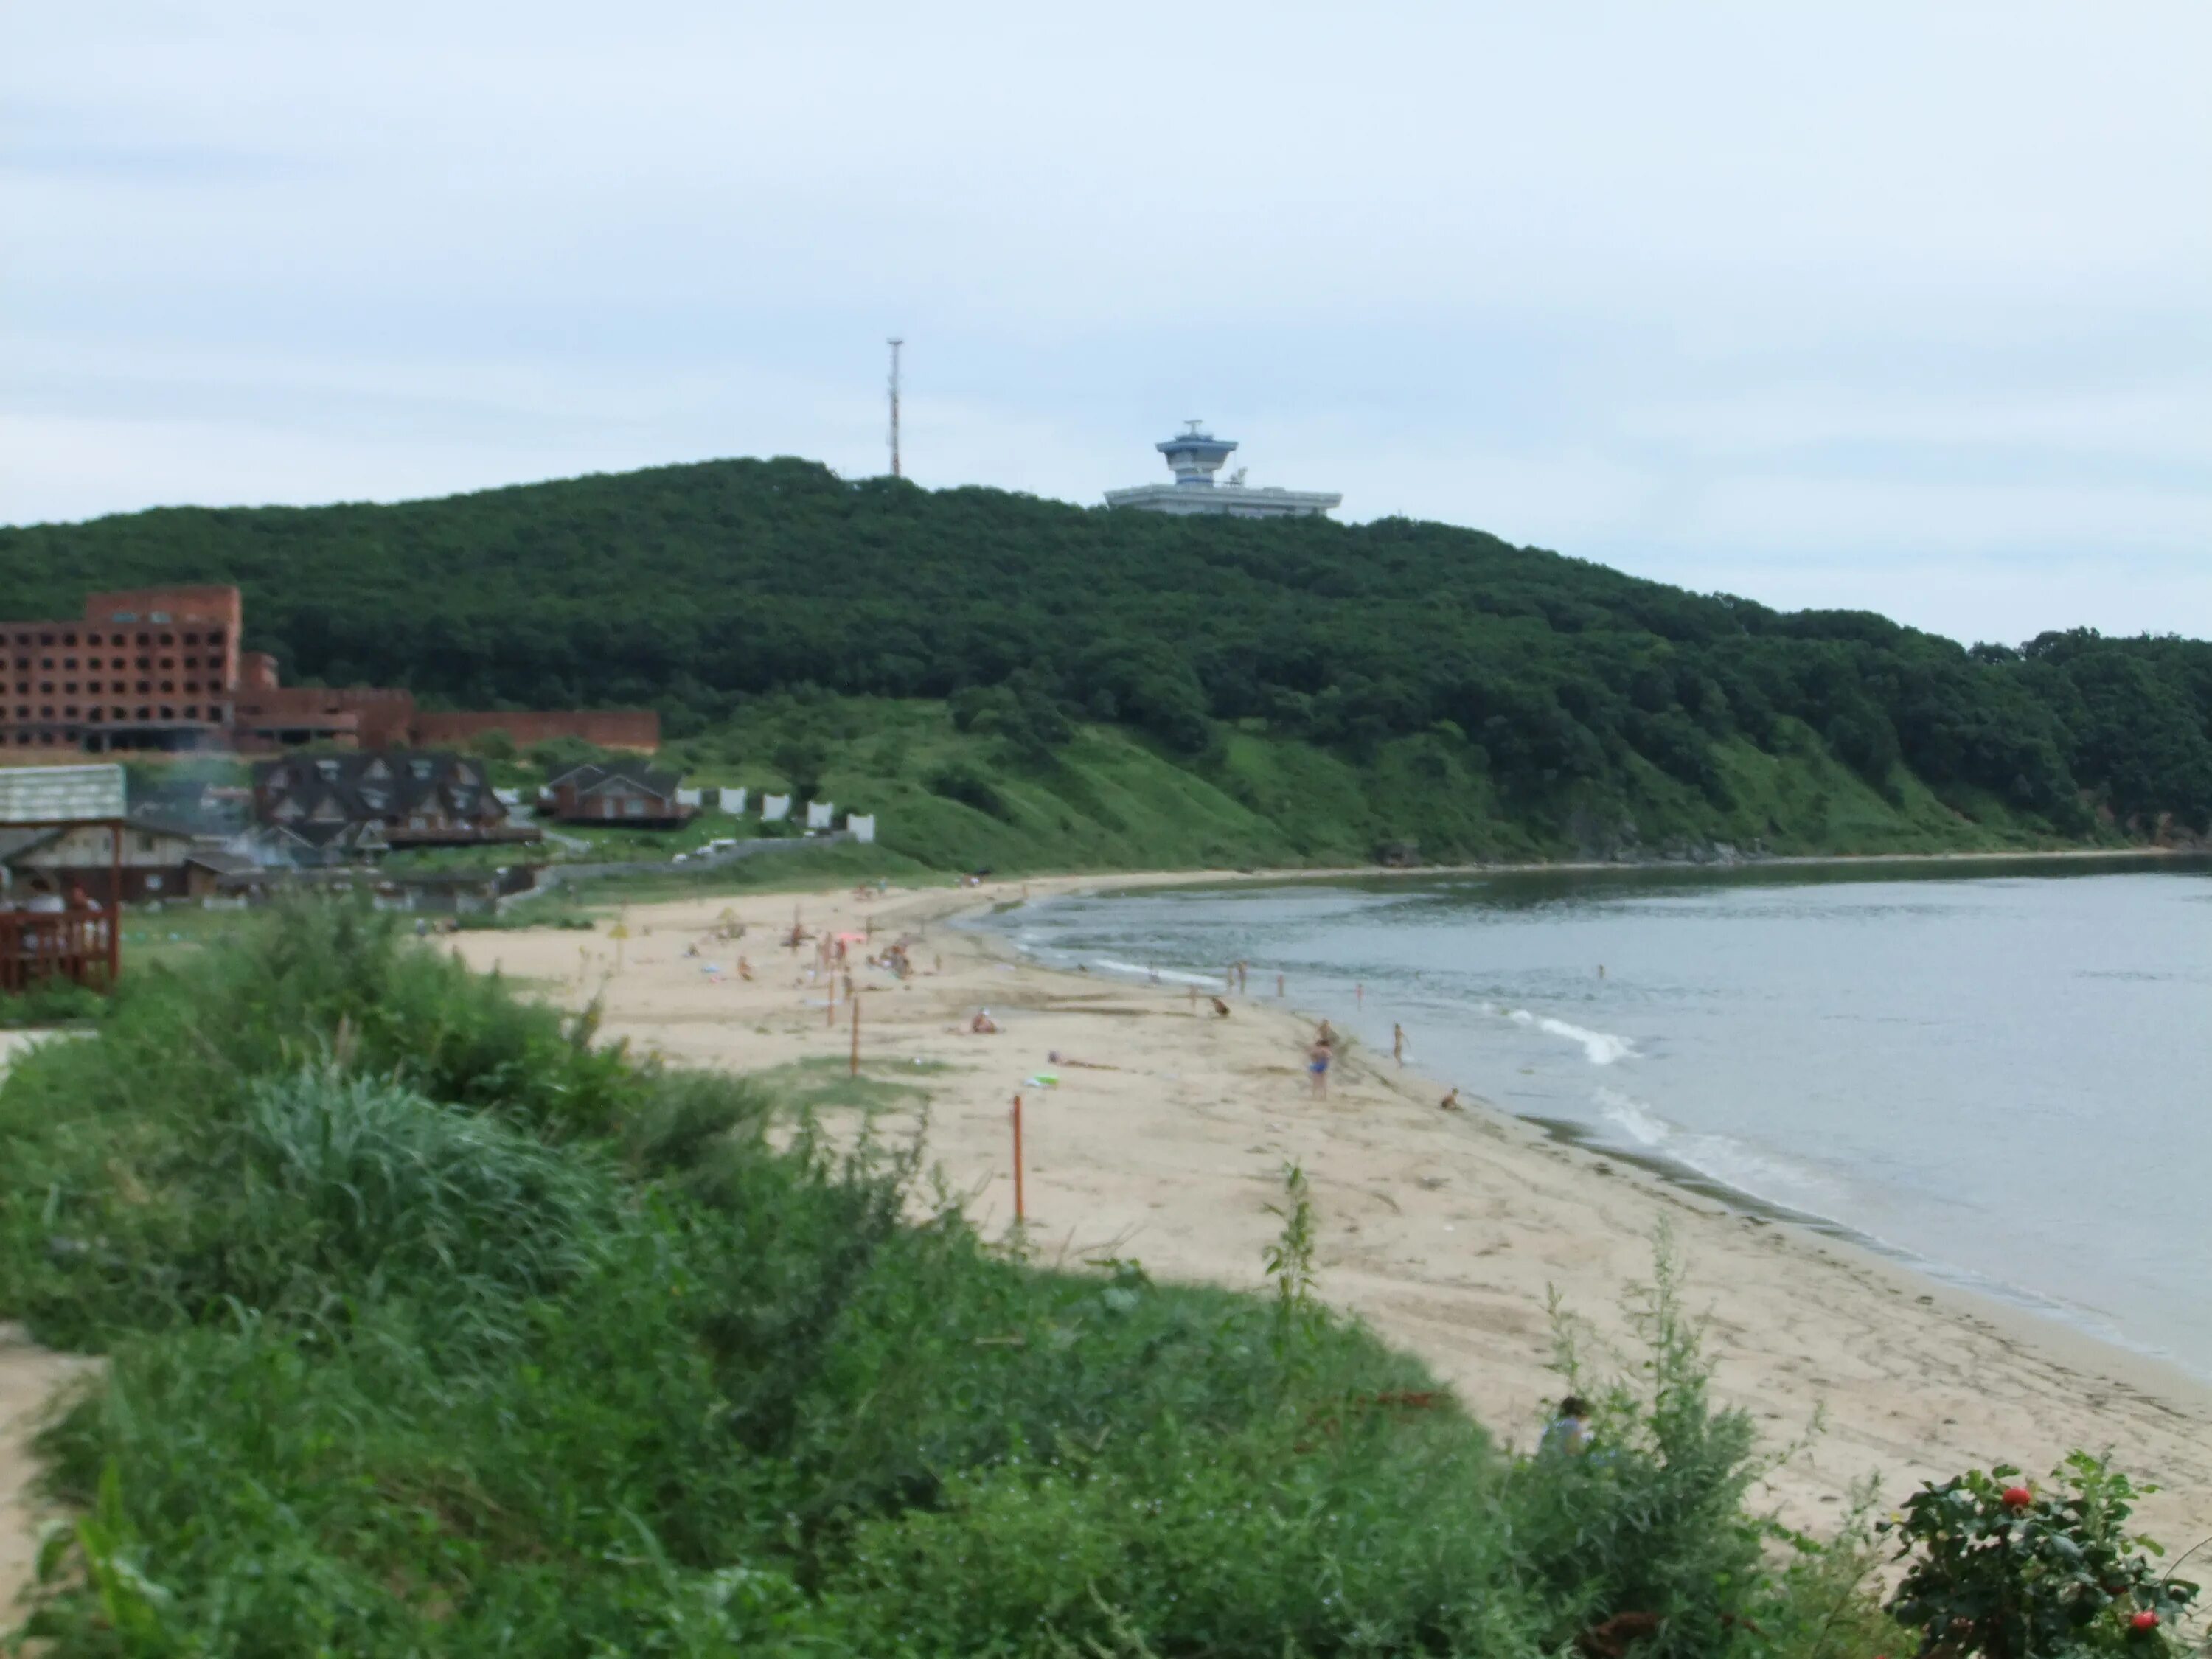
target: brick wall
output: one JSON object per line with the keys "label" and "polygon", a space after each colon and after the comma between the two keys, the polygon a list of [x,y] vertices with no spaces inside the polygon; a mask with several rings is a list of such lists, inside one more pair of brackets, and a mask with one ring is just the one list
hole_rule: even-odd
{"label": "brick wall", "polygon": [[520,748],[563,737],[577,738],[603,748],[653,752],[660,744],[659,716],[652,710],[575,710],[514,712],[417,712],[414,717],[413,740],[417,746],[429,748],[458,745],[494,731],[502,732]]}
{"label": "brick wall", "polygon": [[402,690],[377,688],[283,688],[240,693],[236,702],[236,724],[242,732],[269,734],[288,731],[325,731],[339,742],[353,741],[362,747],[407,746],[415,714],[412,695]]}

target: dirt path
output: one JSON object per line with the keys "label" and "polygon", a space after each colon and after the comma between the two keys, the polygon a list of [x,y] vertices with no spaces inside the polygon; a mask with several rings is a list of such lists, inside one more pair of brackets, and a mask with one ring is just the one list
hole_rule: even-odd
{"label": "dirt path", "polygon": [[33,1486],[38,1470],[28,1443],[46,1407],[64,1385],[89,1369],[94,1362],[49,1352],[33,1345],[19,1326],[0,1323],[0,1632],[16,1622],[16,1599],[32,1580],[42,1511],[34,1500]]}
{"label": "dirt path", "polygon": [[[34,1503],[33,1487],[38,1470],[29,1444],[44,1410],[61,1387],[88,1369],[94,1362],[52,1352],[33,1346],[20,1326],[0,1322],[0,1633],[16,1623],[16,1600],[32,1577],[43,1513]],[[0,1032],[0,1073],[3,1073],[9,1059],[44,1038],[38,1033]]]}

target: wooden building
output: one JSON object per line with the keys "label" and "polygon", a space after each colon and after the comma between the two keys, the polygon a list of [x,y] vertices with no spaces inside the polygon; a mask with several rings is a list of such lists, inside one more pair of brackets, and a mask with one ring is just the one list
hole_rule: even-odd
{"label": "wooden building", "polygon": [[534,842],[543,838],[537,828],[511,823],[509,811],[492,787],[483,762],[435,751],[388,750],[320,756],[295,756],[255,766],[254,811],[257,822],[297,837],[315,850],[340,856],[371,854],[398,848]]}
{"label": "wooden building", "polygon": [[121,826],[102,823],[32,826],[0,830],[0,872],[9,892],[47,891],[65,896],[75,892],[102,904],[111,901],[110,883],[119,873],[121,897],[126,902],[179,897],[187,893],[186,865],[199,846],[191,830],[136,818]]}
{"label": "wooden building", "polygon": [[[124,861],[131,826],[125,822],[125,782],[122,767],[112,765],[0,767],[0,992],[16,993],[50,978],[61,977],[85,984],[112,985],[120,972],[121,900],[127,882]],[[46,859],[18,880],[13,866],[18,858]],[[95,847],[105,855],[102,867],[88,868],[82,862]]]}
{"label": "wooden building", "polygon": [[635,828],[674,829],[697,813],[699,808],[679,800],[680,775],[635,763],[581,764],[549,779],[540,800],[540,810],[560,822],[583,824],[615,824]]}

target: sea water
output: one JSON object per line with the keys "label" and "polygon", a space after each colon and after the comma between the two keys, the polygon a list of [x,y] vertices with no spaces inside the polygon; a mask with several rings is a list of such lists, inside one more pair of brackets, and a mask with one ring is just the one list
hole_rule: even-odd
{"label": "sea water", "polygon": [[1049,899],[1018,907],[991,921],[1043,961],[1170,985],[1223,986],[1225,964],[1247,960],[1251,997],[1270,1001],[1281,973],[1290,1006],[1328,1018],[1387,1065],[1394,1024],[1405,1027],[1411,1065],[1515,1113],[1736,1201],[1850,1234],[1936,1273],[2212,1375],[2212,860],[2150,860],[1601,872],[1388,881],[1261,884]]}

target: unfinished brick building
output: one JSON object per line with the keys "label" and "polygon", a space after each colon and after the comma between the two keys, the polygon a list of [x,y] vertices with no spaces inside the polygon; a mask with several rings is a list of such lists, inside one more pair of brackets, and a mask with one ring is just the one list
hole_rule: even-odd
{"label": "unfinished brick building", "polygon": [[503,730],[519,746],[568,735],[605,747],[653,751],[659,745],[659,716],[650,710],[475,711],[463,713],[420,710],[409,692],[394,689],[283,687],[273,657],[241,651],[242,598],[235,586],[165,586],[92,594],[79,620],[0,622],[0,762],[81,751],[235,750],[258,753],[318,741],[365,749],[435,746]]}
{"label": "unfinished brick building", "polygon": [[0,750],[44,750],[188,749],[227,746],[233,723],[232,698],[238,682],[241,599],[236,587],[167,587],[92,594],[77,620],[0,623]]}

